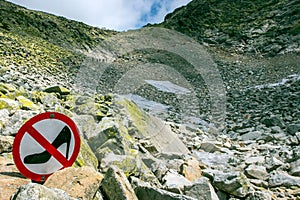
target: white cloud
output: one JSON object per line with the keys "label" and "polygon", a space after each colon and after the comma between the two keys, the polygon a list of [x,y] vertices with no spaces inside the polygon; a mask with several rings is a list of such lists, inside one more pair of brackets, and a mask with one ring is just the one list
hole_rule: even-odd
{"label": "white cloud", "polygon": [[[90,25],[97,26],[101,28],[103,27],[116,30],[125,30],[139,28],[139,27],[148,23],[158,23],[162,21],[167,13],[171,12],[176,8],[188,3],[192,0],[8,0],[10,1],[34,10],[39,10],[58,15],[86,23]],[[151,14],[151,8],[155,8],[158,8],[154,15]]]}

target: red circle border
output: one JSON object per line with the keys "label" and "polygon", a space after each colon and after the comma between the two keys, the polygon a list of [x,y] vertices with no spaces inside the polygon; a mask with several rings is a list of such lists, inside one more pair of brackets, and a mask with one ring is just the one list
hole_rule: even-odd
{"label": "red circle border", "polygon": [[78,129],[74,121],[67,116],[61,113],[55,112],[46,112],[37,115],[28,120],[19,130],[14,140],[12,152],[14,161],[16,166],[21,173],[26,177],[34,181],[39,182],[43,182],[53,173],[49,174],[38,174],[34,173],[26,168],[26,167],[23,163],[20,157],[20,144],[22,139],[24,135],[30,127],[36,123],[45,119],[56,119],[61,121],[67,124],[70,128],[74,137],[74,150],[72,155],[69,160],[68,164],[63,166],[60,170],[64,168],[72,166],[72,165],[75,161],[79,153],[80,149],[80,134]]}

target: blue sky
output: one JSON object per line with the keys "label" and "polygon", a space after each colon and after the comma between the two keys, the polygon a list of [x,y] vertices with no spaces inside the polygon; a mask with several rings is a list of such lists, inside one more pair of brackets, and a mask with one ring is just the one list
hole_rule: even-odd
{"label": "blue sky", "polygon": [[163,21],[164,17],[175,9],[190,2],[192,0],[8,0],[11,2],[21,5],[30,9],[39,10],[83,22],[90,25],[94,26],[122,31],[126,30],[139,28],[148,23],[158,23]]}

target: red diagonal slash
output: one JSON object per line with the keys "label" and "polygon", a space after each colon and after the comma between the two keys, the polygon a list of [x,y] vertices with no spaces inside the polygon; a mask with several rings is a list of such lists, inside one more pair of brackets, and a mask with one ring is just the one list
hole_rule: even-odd
{"label": "red diagonal slash", "polygon": [[69,162],[62,153],[57,150],[52,144],[48,142],[48,140],[43,137],[35,128],[31,126],[27,131],[41,146],[45,149],[57,160],[65,167],[71,166],[71,162],[70,164]]}

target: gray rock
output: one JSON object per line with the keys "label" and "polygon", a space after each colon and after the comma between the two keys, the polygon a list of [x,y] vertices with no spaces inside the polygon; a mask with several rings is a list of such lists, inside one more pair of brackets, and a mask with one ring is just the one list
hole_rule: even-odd
{"label": "gray rock", "polygon": [[268,179],[268,173],[266,169],[266,167],[262,166],[255,165],[252,165],[248,166],[245,170],[247,175],[250,175],[248,176],[253,177],[260,180],[264,180]]}
{"label": "gray rock", "polygon": [[94,119],[93,116],[89,115],[77,115],[72,118],[73,121],[75,122],[79,129],[81,134],[83,134],[86,139],[90,139],[92,137],[96,136],[98,132],[99,131]]}
{"label": "gray rock", "polygon": [[214,153],[204,152],[194,151],[193,153],[194,155],[197,159],[198,160],[206,165],[211,166],[209,167],[218,166],[226,166],[229,160],[229,155],[224,153]]}
{"label": "gray rock", "polygon": [[295,133],[296,136],[299,142],[300,142],[300,132]]}
{"label": "gray rock", "polygon": [[281,127],[277,126],[273,126],[272,128],[271,126],[271,133],[282,133],[282,131]]}
{"label": "gray rock", "polygon": [[119,97],[119,98],[115,103],[121,107],[122,107],[124,113],[128,116],[130,120],[137,129],[139,134],[136,136],[144,138],[150,138],[151,143],[159,153],[174,153],[187,154],[190,152],[187,148],[174,132],[172,131],[170,126],[160,119],[149,115],[138,107],[136,104],[123,97]]}
{"label": "gray rock", "polygon": [[9,114],[10,114],[8,110],[6,109],[0,109],[0,134],[2,134],[4,130],[4,128],[9,121]]}
{"label": "gray rock", "polygon": [[1,105],[0,109],[6,109],[10,111],[16,110],[19,109],[20,106],[18,102],[14,100],[6,98],[0,98],[0,107]]}
{"label": "gray rock", "polygon": [[226,193],[220,190],[218,190],[217,193],[219,200],[228,200],[229,199],[229,195]]}
{"label": "gray rock", "polygon": [[195,198],[184,195],[174,193],[166,191],[161,189],[149,187],[143,186],[139,186],[135,188],[135,190],[136,194],[139,199],[143,199],[160,200],[196,200]]}
{"label": "gray rock", "polygon": [[138,200],[138,199],[132,187],[127,179],[125,175],[121,170],[116,167],[112,166],[113,167],[109,168],[102,182],[101,186],[103,190],[107,197],[111,200]]}
{"label": "gray rock", "polygon": [[300,187],[300,179],[299,177],[295,177],[288,174],[284,172],[278,172],[271,175],[271,177],[269,179],[269,186],[272,187],[279,187],[283,186],[284,187],[288,187],[295,186]]}
{"label": "gray rock", "polygon": [[248,200],[272,200],[272,193],[268,191],[256,191],[252,193],[245,199]]}
{"label": "gray rock", "polygon": [[181,167],[184,163],[184,160],[180,159],[172,159],[164,161],[166,162],[166,164],[167,168],[172,169],[178,172],[181,171]]}
{"label": "gray rock", "polygon": [[266,167],[268,171],[272,171],[285,165],[285,163],[284,163],[275,157],[273,156],[268,158],[267,157],[265,164]]}
{"label": "gray rock", "polygon": [[269,186],[268,182],[266,181],[261,180],[257,179],[251,179],[249,180],[253,185],[264,188],[268,188]]}
{"label": "gray rock", "polygon": [[199,200],[219,200],[219,198],[216,193],[208,178],[204,177],[200,177],[192,186],[185,186],[184,191],[184,195],[185,193],[188,197],[189,196],[193,197]]}
{"label": "gray rock", "polygon": [[242,198],[247,196],[253,189],[251,186],[249,181],[246,176],[242,173],[237,173],[239,172],[233,173],[226,173],[218,172],[214,174],[213,181],[213,185],[219,189],[235,196],[240,197]]}
{"label": "gray rock", "polygon": [[298,136],[289,136],[288,141],[287,143],[286,141],[286,144],[293,145],[299,145],[299,141],[297,137]]}
{"label": "gray rock", "polygon": [[169,169],[163,161],[160,160],[155,162],[151,165],[151,170],[160,181],[162,181],[163,176],[166,174]]}
{"label": "gray rock", "polygon": [[12,150],[13,143],[14,141],[14,137],[10,136],[4,136],[0,135],[0,154],[4,152],[11,152]]}
{"label": "gray rock", "polygon": [[114,165],[120,168],[124,172],[127,174],[131,174],[139,168],[140,168],[141,163],[135,161],[137,160],[132,156],[124,155],[119,155],[111,154],[112,153],[108,154],[101,160],[100,165],[101,170],[105,172],[110,168],[110,166]]}
{"label": "gray rock", "polygon": [[88,144],[86,140],[82,137],[81,138],[81,144],[79,153],[76,159],[76,160],[75,164],[80,167],[85,166],[89,166],[94,168],[95,169],[99,168],[98,167],[99,162],[93,151]]}
{"label": "gray rock", "polygon": [[24,123],[25,122],[37,114],[39,113],[35,111],[32,111],[18,110],[10,117],[8,122],[5,124],[5,128],[3,132],[1,133],[4,135],[13,135],[17,134],[18,131]]}
{"label": "gray rock", "polygon": [[261,139],[262,133],[261,131],[253,131],[242,135],[241,137],[240,135],[240,139],[244,141],[253,140],[258,140],[260,137]]}
{"label": "gray rock", "polygon": [[298,160],[291,163],[290,164],[290,174],[294,176],[298,176],[299,178],[300,174],[300,159],[298,159]]}
{"label": "gray rock", "polygon": [[264,123],[267,127],[276,126],[280,126],[278,127],[283,128],[285,125],[282,119],[278,116],[270,116],[272,117],[268,117],[262,120],[263,125]]}
{"label": "gray rock", "polygon": [[52,93],[44,93],[43,95],[43,99],[42,97],[41,101],[44,107],[48,107],[54,109],[55,107],[56,106],[60,104],[60,100],[58,99],[56,94]]}
{"label": "gray rock", "polygon": [[174,192],[179,193],[183,190],[185,186],[190,186],[193,184],[183,176],[179,174],[175,171],[174,170],[170,170],[170,171],[166,173],[166,174],[163,178],[164,186],[166,190]]}
{"label": "gray rock", "polygon": [[[96,156],[98,160],[102,160],[106,155],[107,153],[111,152],[118,155],[124,155],[126,154],[125,151],[126,146],[115,138],[111,138],[113,139],[109,139],[101,145],[101,146],[94,150]],[[97,143],[101,141],[102,140],[97,141],[95,140],[96,138],[92,139],[95,141],[94,144],[91,144],[89,141],[90,146],[95,147],[95,143]]]}
{"label": "gray rock", "polygon": [[203,142],[200,147],[200,149],[204,150],[206,152],[213,153],[217,151],[220,151],[221,148],[214,143],[216,142],[212,142],[208,141],[207,142]]}
{"label": "gray rock", "polygon": [[136,177],[132,176],[131,178],[130,176],[130,181],[132,186],[134,187],[132,188],[135,188],[139,186],[143,187],[145,186],[147,187],[151,187],[151,184],[147,182],[145,182]]}
{"label": "gray rock", "polygon": [[68,89],[61,86],[51,86],[53,87],[49,87],[44,90],[44,92],[51,93],[59,93],[61,95],[66,95],[70,94],[70,91]]}
{"label": "gray rock", "polygon": [[295,132],[296,134],[299,130],[300,132],[300,124],[290,124],[292,125],[289,125],[285,128],[287,129],[287,133],[289,133],[291,135],[295,135]]}
{"label": "gray rock", "polygon": [[159,186],[160,186],[160,183],[152,172],[143,162],[138,156],[136,157],[125,155],[119,155],[111,154],[111,153],[104,156],[106,157],[102,159],[100,164],[100,168],[103,172],[107,171],[110,166],[115,166],[121,169],[126,175],[128,177],[131,175],[138,176],[141,180],[146,181],[154,185]]}
{"label": "gray rock", "polygon": [[13,195],[11,199],[18,200],[25,200],[44,199],[63,200],[74,200],[77,198],[70,197],[69,194],[62,190],[58,189],[52,189],[42,185],[33,183],[29,183],[29,184],[21,186],[17,192]]}
{"label": "gray rock", "polygon": [[261,164],[265,163],[265,157],[263,156],[257,156],[253,157],[250,157],[245,160],[245,163],[250,165],[251,164]]}

